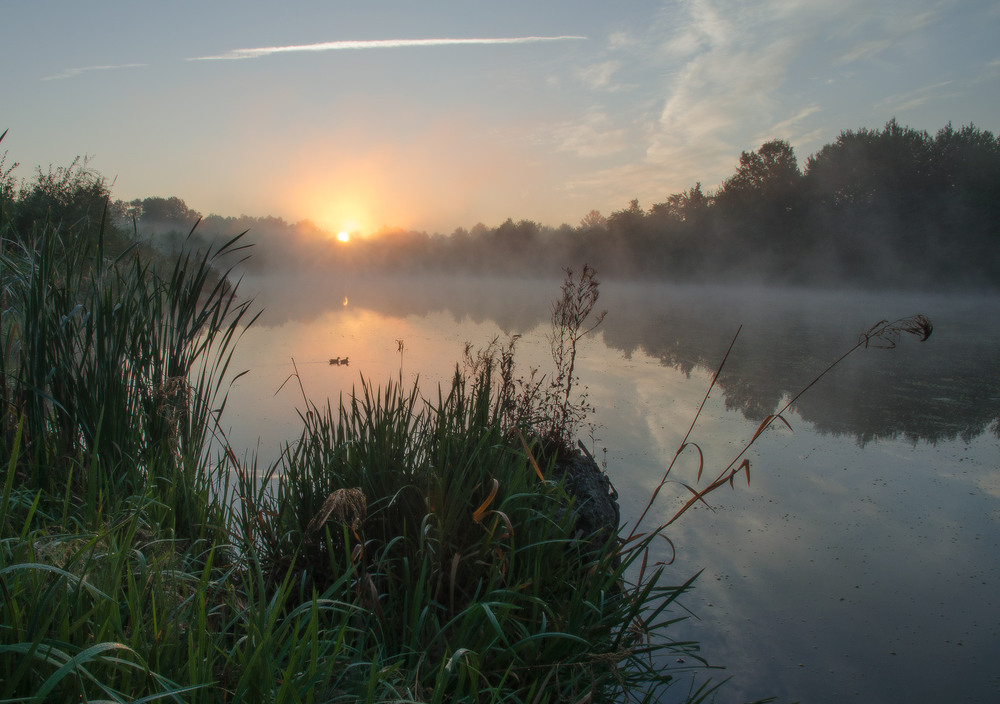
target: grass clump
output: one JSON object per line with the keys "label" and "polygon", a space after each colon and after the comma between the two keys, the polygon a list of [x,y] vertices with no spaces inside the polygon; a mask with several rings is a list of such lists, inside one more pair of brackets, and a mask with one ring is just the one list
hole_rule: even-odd
{"label": "grass clump", "polygon": [[643,574],[639,565],[647,544],[639,541],[623,550],[617,541],[604,541],[596,551],[576,530],[563,484],[540,479],[516,436],[501,422],[506,411],[487,371],[470,380],[458,372],[450,388],[431,403],[420,399],[416,388],[404,393],[396,382],[379,389],[368,384],[338,407],[308,405],[301,438],[288,448],[278,476],[264,475],[247,507],[241,529],[250,535],[267,584],[289,584],[294,591],[292,607],[322,594],[354,608],[351,622],[370,659],[393,671],[416,700],[549,701],[610,698],[625,691],[651,691],[670,682],[674,674],[651,667],[651,657],[660,651],[692,652],[693,644],[668,643],[661,632],[669,623],[662,613],[690,585],[664,586],[661,567]]}

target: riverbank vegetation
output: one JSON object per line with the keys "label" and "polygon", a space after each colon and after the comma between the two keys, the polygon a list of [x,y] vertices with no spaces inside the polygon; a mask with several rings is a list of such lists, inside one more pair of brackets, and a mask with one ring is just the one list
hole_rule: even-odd
{"label": "riverbank vegetation", "polygon": [[[249,267],[258,273],[308,270],[399,273],[439,272],[520,276],[550,275],[569,262],[589,261],[598,265],[603,276],[686,282],[753,283],[917,289],[997,288],[1000,284],[1000,138],[971,124],[955,129],[949,124],[933,135],[889,121],[882,129],[847,130],[800,164],[791,144],[776,138],[738,156],[735,173],[713,190],[703,190],[700,183],[644,208],[637,200],[607,216],[593,210],[576,225],[553,227],[514,217],[497,226],[478,224],[443,234],[388,229],[341,244],[307,220],[293,225],[275,217],[203,217],[199,230],[206,239],[248,229],[259,248]],[[154,197],[116,204],[116,214],[124,221],[138,220],[141,233],[164,250],[175,251],[200,214],[188,208],[181,199]]]}
{"label": "riverbank vegetation", "polygon": [[[519,412],[492,354],[479,355],[475,372],[457,369],[454,382],[430,401],[393,383],[365,386],[340,404],[304,402],[302,435],[273,467],[261,468],[229,447],[221,431],[233,346],[255,316],[226,277],[213,277],[221,263],[245,256],[241,235],[207,251],[153,264],[138,247],[105,236],[106,217],[48,206],[29,226],[14,218],[20,204],[4,198],[0,215],[0,394],[0,701],[356,702],[361,701],[608,701],[623,697],[651,700],[671,685],[692,702],[707,699],[717,686],[677,676],[705,666],[696,644],[670,639],[671,607],[694,579],[669,580],[667,566],[646,562],[656,529],[625,543],[579,530],[574,498],[544,458],[530,415]],[[564,413],[554,427],[562,432],[578,417],[566,411],[570,390],[552,395]],[[70,178],[43,183],[57,195],[87,180]]]}

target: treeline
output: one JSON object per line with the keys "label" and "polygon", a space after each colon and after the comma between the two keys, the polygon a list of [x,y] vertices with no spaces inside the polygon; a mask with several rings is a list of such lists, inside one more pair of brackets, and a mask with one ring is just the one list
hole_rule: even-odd
{"label": "treeline", "polygon": [[[165,253],[177,252],[185,244],[208,244],[248,229],[255,255],[244,265],[253,272],[320,270],[325,272],[440,273],[510,276],[551,276],[566,266],[590,262],[606,277],[628,277],[690,282],[708,281],[921,288],[925,287],[1000,287],[1000,138],[971,124],[955,130],[950,124],[932,135],[890,121],[880,130],[845,131],[800,165],[790,143],[777,138],[740,155],[736,171],[714,191],[704,191],[700,183],[644,209],[637,200],[606,217],[593,210],[576,226],[549,227],[530,220],[509,219],[495,228],[480,224],[448,234],[389,229],[344,244],[308,220],[290,224],[280,218],[202,216],[178,198],[151,198],[111,204],[114,221]],[[49,172],[50,182],[66,175]]]}

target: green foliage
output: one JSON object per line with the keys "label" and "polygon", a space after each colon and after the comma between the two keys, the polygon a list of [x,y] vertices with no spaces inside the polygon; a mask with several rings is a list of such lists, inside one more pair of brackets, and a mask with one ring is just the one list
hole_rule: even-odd
{"label": "green foliage", "polygon": [[148,197],[131,204],[133,211],[142,219],[150,222],[173,226],[184,231],[190,230],[202,217],[200,213],[189,208],[184,201],[176,197],[163,198],[159,197]]}
{"label": "green foliage", "polygon": [[[13,200],[16,190],[16,184],[13,175],[13,171],[17,168],[18,164],[6,165],[6,151],[0,157],[0,227],[3,227],[3,221],[7,219],[3,214],[8,203]],[[6,129],[0,136],[0,142],[2,142],[7,133]]]}
{"label": "green foliage", "polygon": [[554,369],[549,375],[542,375],[534,368],[527,377],[515,375],[515,349],[519,336],[512,336],[504,347],[495,338],[486,348],[473,352],[472,344],[467,344],[464,356],[465,365],[471,374],[493,379],[502,421],[506,427],[517,428],[526,436],[539,441],[543,461],[567,456],[574,451],[578,432],[594,409],[589,404],[586,388],[575,394],[580,380],[575,367],[581,341],[603,323],[606,311],[595,312],[600,285],[595,268],[585,263],[578,275],[567,267],[559,298],[553,303],[548,338]]}
{"label": "green foliage", "polygon": [[30,248],[49,229],[57,231],[68,241],[86,250],[95,247],[99,239],[109,254],[118,254],[129,245],[127,234],[108,221],[109,188],[104,177],[87,167],[86,161],[78,158],[67,167],[50,168],[45,172],[39,167],[32,181],[21,183],[15,194],[11,172],[0,173],[0,183],[7,181],[0,188],[0,196],[4,201],[3,214],[12,235],[7,236]]}
{"label": "green foliage", "polygon": [[796,189],[801,174],[793,149],[789,143],[783,140],[772,140],[765,143],[755,152],[742,152],[737,172],[724,182],[716,198],[721,199],[744,199],[763,200],[785,197]]}
{"label": "green foliage", "polygon": [[11,426],[21,418],[35,455],[24,463],[23,484],[52,494],[69,483],[82,508],[90,512],[116,511],[120,498],[140,495],[151,481],[162,481],[178,529],[192,530],[209,522],[209,516],[199,514],[193,494],[210,490],[202,470],[202,453],[217,402],[224,403],[218,384],[229,360],[231,345],[247,313],[247,303],[237,303],[224,277],[220,280],[212,271],[213,257],[239,247],[235,239],[215,255],[177,260],[168,278],[161,278],[131,249],[113,261],[104,257],[102,238],[91,248],[70,245],[54,227],[41,236],[33,250],[7,247],[0,261],[0,276],[7,299],[2,327],[8,336],[0,352],[8,410],[3,419],[10,438]]}

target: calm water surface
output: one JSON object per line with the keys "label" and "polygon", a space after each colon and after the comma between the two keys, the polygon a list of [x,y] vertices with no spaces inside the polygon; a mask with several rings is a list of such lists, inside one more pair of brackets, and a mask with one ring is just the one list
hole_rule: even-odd
{"label": "calm water surface", "polygon": [[[793,429],[772,428],[758,441],[750,455],[752,481],[711,495],[712,508],[693,509],[668,531],[678,551],[670,572],[678,583],[704,569],[685,605],[692,616],[674,630],[675,638],[699,640],[707,660],[726,667],[711,676],[731,679],[718,698],[726,703],[773,695],[783,700],[883,702],[1000,701],[1000,401],[1000,299],[696,288],[604,283],[600,303],[609,310],[605,323],[582,345],[580,375],[596,411],[593,431],[584,433],[620,493],[623,520],[634,521],[669,464],[735,332],[742,326],[735,348],[692,436],[706,454],[706,475],[715,476],[751,438],[759,423],[856,342],[860,333],[881,319],[924,313],[936,327],[926,343],[906,335],[895,350],[866,349],[852,356],[808,392],[786,416]],[[407,385],[418,379],[428,398],[452,373],[467,341],[478,347],[517,332],[519,369],[549,369],[548,314],[561,281],[336,281],[261,279],[244,283],[266,312],[241,341],[235,365],[251,371],[233,387],[226,416],[236,452],[256,451],[263,465],[298,436],[302,393],[296,381],[283,384],[296,368],[307,396],[319,405],[349,393],[363,375],[377,384],[401,377]],[[682,489],[673,484],[661,494],[649,523],[667,519],[683,500]],[[694,483],[695,457],[683,455],[673,478]],[[349,357],[349,365],[329,365],[332,357]]]}

